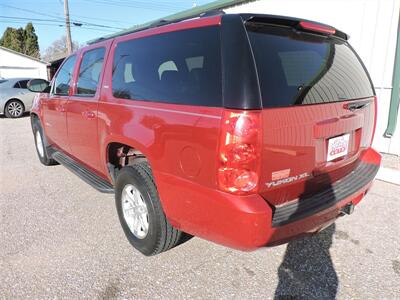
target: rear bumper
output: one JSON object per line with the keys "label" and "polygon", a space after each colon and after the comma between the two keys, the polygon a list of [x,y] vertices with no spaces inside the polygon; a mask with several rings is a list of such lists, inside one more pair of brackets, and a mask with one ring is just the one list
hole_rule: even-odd
{"label": "rear bumper", "polygon": [[231,247],[243,250],[251,250],[260,247],[281,244],[299,236],[317,232],[335,220],[340,214],[340,208],[351,202],[355,205],[359,203],[368,190],[375,176],[380,164],[380,155],[370,147],[363,154],[356,170],[333,184],[331,189],[310,197],[302,199],[302,204],[291,202],[278,208],[272,207],[259,195],[237,196],[204,187],[177,177],[160,173],[154,172],[164,209],[168,218],[174,226],[188,233]]}
{"label": "rear bumper", "polygon": [[321,192],[311,196],[301,197],[297,200],[275,207],[272,220],[272,226],[276,227],[288,224],[305,218],[325,210],[344,200],[351,196],[356,192],[363,190],[373,179],[376,175],[379,169],[379,165],[369,163],[361,162],[351,173],[334,183],[327,189]]}

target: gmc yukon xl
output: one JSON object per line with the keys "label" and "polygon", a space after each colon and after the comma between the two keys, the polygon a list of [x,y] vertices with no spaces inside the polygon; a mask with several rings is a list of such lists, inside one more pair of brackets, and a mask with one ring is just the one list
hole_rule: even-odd
{"label": "gmc yukon xl", "polygon": [[30,80],[30,90],[41,92],[34,102],[31,114],[31,122],[39,159],[45,165],[62,164],[102,193],[115,193],[116,207],[124,233],[131,244],[144,255],[154,255],[170,249],[193,235],[234,248],[248,250],[280,244],[301,236],[318,232],[343,215],[350,214],[367,192],[380,165],[380,155],[371,148],[375,128],[377,100],[371,80],[361,60],[350,45],[346,34],[330,26],[305,20],[269,15],[245,14],[219,14],[160,24],[92,43],[67,57],[50,84],[42,80]]}

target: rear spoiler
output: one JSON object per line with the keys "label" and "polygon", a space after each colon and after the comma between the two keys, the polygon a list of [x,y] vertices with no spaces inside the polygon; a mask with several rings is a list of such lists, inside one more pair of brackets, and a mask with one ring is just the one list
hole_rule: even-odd
{"label": "rear spoiler", "polygon": [[301,31],[310,32],[328,36],[334,36],[344,40],[349,40],[350,36],[343,32],[331,26],[325,24],[303,19],[281,16],[274,15],[256,14],[240,14],[241,17],[244,23],[257,23],[268,24],[272,25],[279,26],[291,27]]}

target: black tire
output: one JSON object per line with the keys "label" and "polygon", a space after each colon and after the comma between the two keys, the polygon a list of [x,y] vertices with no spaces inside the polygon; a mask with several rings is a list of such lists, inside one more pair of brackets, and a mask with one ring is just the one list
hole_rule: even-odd
{"label": "black tire", "polygon": [[[115,197],[117,210],[120,222],[127,238],[131,245],[146,256],[155,255],[168,250],[172,248],[178,244],[184,234],[180,231],[172,227],[166,217],[162,207],[152,173],[147,161],[141,161],[132,165],[122,168],[118,175],[115,186]],[[147,207],[148,217],[148,231],[146,236],[141,239],[134,235],[129,228],[122,211],[122,192],[127,185],[133,185],[140,193]]]}
{"label": "black tire", "polygon": [[[45,137],[41,126],[39,121],[38,120],[34,120],[32,124],[32,129],[34,137],[36,151],[39,159],[42,164],[46,166],[56,165],[58,164],[54,159],[50,158],[47,150],[47,146],[46,137]],[[43,151],[41,154],[38,148],[38,143],[42,142]],[[37,134],[39,134],[41,139],[40,142],[37,138]]]}
{"label": "black tire", "polygon": [[13,99],[8,102],[7,103],[4,109],[4,113],[7,118],[19,118],[25,113],[25,109],[24,105],[20,100],[16,99]]}

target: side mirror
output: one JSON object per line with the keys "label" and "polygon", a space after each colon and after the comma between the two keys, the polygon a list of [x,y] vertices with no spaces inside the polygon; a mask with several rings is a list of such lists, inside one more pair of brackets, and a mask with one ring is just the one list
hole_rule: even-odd
{"label": "side mirror", "polygon": [[32,79],[28,81],[27,86],[28,90],[32,92],[38,92],[49,93],[50,91],[50,85],[49,81],[42,79]]}

